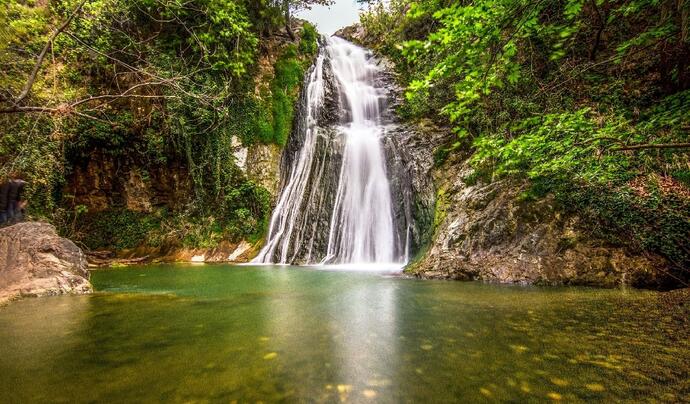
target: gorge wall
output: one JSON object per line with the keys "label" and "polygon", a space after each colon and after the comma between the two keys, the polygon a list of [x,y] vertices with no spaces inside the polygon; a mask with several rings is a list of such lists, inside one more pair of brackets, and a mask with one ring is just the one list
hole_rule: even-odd
{"label": "gorge wall", "polygon": [[504,180],[487,183],[470,181],[472,170],[464,159],[452,159],[433,171],[437,191],[435,229],[431,244],[425,254],[407,270],[420,278],[433,278],[494,281],[507,283],[591,285],[610,287],[625,285],[654,288],[668,288],[679,284],[664,258],[656,255],[635,253],[624,246],[614,246],[592,236],[586,230],[586,225],[578,217],[564,213],[553,199],[548,197],[534,201],[520,198],[527,184]]}
{"label": "gorge wall", "polygon": [[[85,159],[74,163],[73,170],[64,191],[69,196],[73,205],[82,205],[88,212],[95,213],[116,209],[125,209],[132,212],[149,213],[163,207],[174,211],[179,210],[192,201],[193,195],[189,167],[182,161],[176,160],[163,164],[151,164],[126,154],[115,156],[108,154],[103,150],[96,149]],[[268,190],[274,199],[278,192],[281,148],[277,145],[255,144],[244,146],[238,141],[233,146],[231,152],[235,157],[233,165],[245,176]]]}
{"label": "gorge wall", "polygon": [[401,121],[394,111],[399,101],[390,67],[368,51],[339,38],[323,38],[319,56],[307,76],[297,112],[295,126],[282,157],[282,191],[271,220],[266,244],[257,258],[258,262],[302,264],[403,264],[424,245],[431,219],[433,190],[425,168],[431,160],[432,146],[416,141],[415,132]]}

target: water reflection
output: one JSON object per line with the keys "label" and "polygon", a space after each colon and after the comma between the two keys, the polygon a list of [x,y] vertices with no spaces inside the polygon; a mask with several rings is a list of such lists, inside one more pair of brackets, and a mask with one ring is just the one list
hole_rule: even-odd
{"label": "water reflection", "polygon": [[330,307],[332,321],[337,321],[340,332],[337,340],[336,349],[341,359],[338,368],[338,374],[341,381],[338,393],[342,399],[351,393],[363,395],[368,398],[376,397],[378,387],[389,385],[398,365],[400,354],[398,350],[397,327],[397,289],[394,282],[383,280],[372,284],[358,284],[343,291]]}
{"label": "water reflection", "polygon": [[363,273],[317,271],[313,269],[213,266],[191,267],[160,266],[94,273],[93,281],[99,290],[117,291],[89,296],[28,300],[0,309],[0,402],[105,402],[302,401],[329,402],[474,401],[490,399],[507,401],[586,400],[633,401],[643,398],[682,402],[690,358],[690,339],[669,337],[680,333],[659,307],[654,294],[636,291],[625,292],[572,289],[515,288],[471,283],[423,282]]}
{"label": "water reflection", "polygon": [[265,325],[264,330],[258,341],[264,359],[279,368],[283,366],[291,369],[292,376],[302,381],[295,391],[296,396],[308,397],[316,392],[324,399],[344,399],[355,396],[374,398],[378,387],[388,384],[398,364],[399,355],[397,340],[396,283],[382,278],[375,282],[337,282],[337,287],[323,289],[314,299],[313,290],[307,280],[297,276],[288,269],[281,269],[262,280],[268,290],[280,290],[279,295],[263,300]]}

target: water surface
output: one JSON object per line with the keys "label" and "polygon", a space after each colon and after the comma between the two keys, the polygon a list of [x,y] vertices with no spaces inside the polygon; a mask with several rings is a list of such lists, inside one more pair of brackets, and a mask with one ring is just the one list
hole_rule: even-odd
{"label": "water surface", "polygon": [[517,287],[471,283],[413,280],[373,273],[316,270],[312,268],[211,265],[163,265],[93,272],[95,295],[29,299],[0,308],[0,402],[200,402],[264,401],[445,402],[496,399],[515,401],[661,400],[678,402],[688,399],[689,342],[674,329],[653,292],[567,288]]}

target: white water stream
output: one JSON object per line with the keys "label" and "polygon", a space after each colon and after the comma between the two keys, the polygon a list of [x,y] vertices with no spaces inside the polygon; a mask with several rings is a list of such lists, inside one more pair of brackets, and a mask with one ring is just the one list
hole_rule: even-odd
{"label": "white water stream", "polygon": [[[306,111],[301,117],[307,121],[301,128],[306,131],[301,148],[293,162],[271,219],[267,241],[255,261],[265,263],[293,263],[296,252],[306,242],[310,252],[305,263],[336,264],[402,264],[400,255],[396,251],[391,192],[386,170],[386,162],[381,140],[383,132],[380,107],[383,95],[376,87],[375,80],[379,68],[368,56],[365,50],[337,37],[328,38],[308,81]],[[333,73],[340,101],[340,124],[335,130],[342,148],[342,158],[335,197],[331,209],[326,251],[313,251],[313,232],[304,231],[304,223],[316,218],[300,218],[306,208],[318,194],[307,188],[319,186],[322,182],[324,164],[319,164],[318,138],[328,135],[318,124],[319,113],[324,106],[325,86],[324,69],[329,67]]]}

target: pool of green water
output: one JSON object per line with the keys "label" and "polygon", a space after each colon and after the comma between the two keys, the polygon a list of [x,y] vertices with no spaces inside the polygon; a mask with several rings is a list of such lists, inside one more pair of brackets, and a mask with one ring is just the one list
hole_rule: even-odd
{"label": "pool of green water", "polygon": [[97,294],[22,300],[0,309],[0,403],[51,402],[275,402],[469,402],[485,400],[523,401],[681,401],[689,399],[688,369],[690,361],[690,344],[666,317],[656,293],[646,291],[525,287],[438,281],[421,281],[382,274],[317,270],[308,268],[213,265],[163,265],[97,271],[91,276]]}

